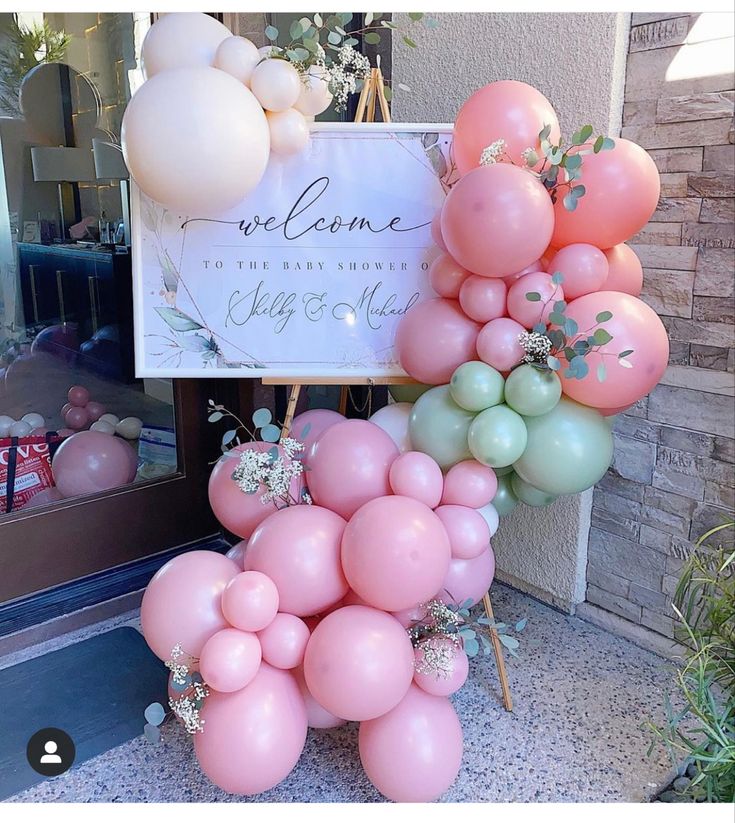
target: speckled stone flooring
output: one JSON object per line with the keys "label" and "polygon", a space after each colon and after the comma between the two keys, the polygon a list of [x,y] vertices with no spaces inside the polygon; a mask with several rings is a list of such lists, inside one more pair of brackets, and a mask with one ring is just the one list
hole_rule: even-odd
{"label": "speckled stone flooring", "polygon": [[[509,659],[509,674],[515,706],[510,714],[501,705],[493,657],[472,660],[469,681],[454,699],[465,733],[465,754],[459,778],[442,799],[446,801],[591,802],[648,800],[670,782],[674,770],[665,752],[659,749],[647,758],[651,735],[643,726],[646,719],[663,720],[664,696],[673,683],[670,663],[579,619],[567,617],[511,589],[499,585],[492,588],[496,618],[509,623],[528,616],[518,659]],[[229,796],[211,784],[198,768],[189,738],[175,723],[164,726],[162,742],[157,747],[137,738],[9,799],[18,802],[59,801],[75,802],[120,801],[171,802],[236,801],[369,802],[382,800],[362,772],[358,759],[356,723],[336,730],[311,731],[302,758],[290,776],[278,786],[254,799]],[[136,619],[133,613],[0,659],[0,668]]]}

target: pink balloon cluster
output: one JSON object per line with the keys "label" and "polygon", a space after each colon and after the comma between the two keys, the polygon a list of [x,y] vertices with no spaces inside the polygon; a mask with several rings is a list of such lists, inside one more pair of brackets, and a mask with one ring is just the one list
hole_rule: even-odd
{"label": "pink balloon cluster", "polygon": [[[80,385],[74,385],[68,390],[67,401],[61,409],[60,414],[69,430],[79,431],[89,428],[91,424],[97,422],[107,411],[103,404],[91,399],[88,389]],[[114,432],[114,426],[111,431]]]}

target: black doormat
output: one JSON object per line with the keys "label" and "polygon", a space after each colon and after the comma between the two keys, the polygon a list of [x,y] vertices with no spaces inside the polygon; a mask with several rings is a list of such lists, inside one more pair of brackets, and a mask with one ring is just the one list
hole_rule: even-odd
{"label": "black doormat", "polygon": [[31,768],[26,755],[28,740],[38,731],[45,728],[61,729],[70,736],[76,749],[74,766],[142,734],[144,709],[152,702],[157,701],[165,705],[167,698],[167,670],[148,648],[142,635],[132,627],[122,627],[13,666],[0,670],[0,799],[4,799],[46,779]]}

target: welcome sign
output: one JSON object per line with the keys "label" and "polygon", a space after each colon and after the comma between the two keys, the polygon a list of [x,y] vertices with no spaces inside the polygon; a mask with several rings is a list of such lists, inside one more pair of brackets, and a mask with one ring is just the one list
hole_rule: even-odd
{"label": "welcome sign", "polygon": [[273,156],[259,186],[233,210],[214,217],[175,214],[147,198],[136,186],[132,190],[136,373],[141,377],[243,376],[309,378],[403,377],[393,346],[397,322],[420,301],[434,295],[428,284],[428,268],[438,252],[431,239],[430,222],[456,175],[450,158],[451,126],[380,124],[314,125],[309,146],[302,154],[281,159]]}

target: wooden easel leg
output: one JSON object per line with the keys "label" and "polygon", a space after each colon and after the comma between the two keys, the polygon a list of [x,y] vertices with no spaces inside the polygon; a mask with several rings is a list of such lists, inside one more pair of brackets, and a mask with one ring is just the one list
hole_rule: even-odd
{"label": "wooden easel leg", "polygon": [[341,415],[346,415],[349,393],[349,389],[347,385],[342,385],[340,392],[340,397],[338,410]]}
{"label": "wooden easel leg", "polygon": [[[503,702],[506,710],[510,712],[513,708],[513,704],[507,676],[501,643],[496,628],[490,628],[490,638],[493,646],[501,687]],[[495,622],[492,606],[488,591],[483,598],[483,603],[488,619],[493,623]]]}
{"label": "wooden easel leg", "polygon": [[298,400],[300,395],[301,385],[295,383],[292,387],[281,432],[281,439],[285,439],[289,436]]}

